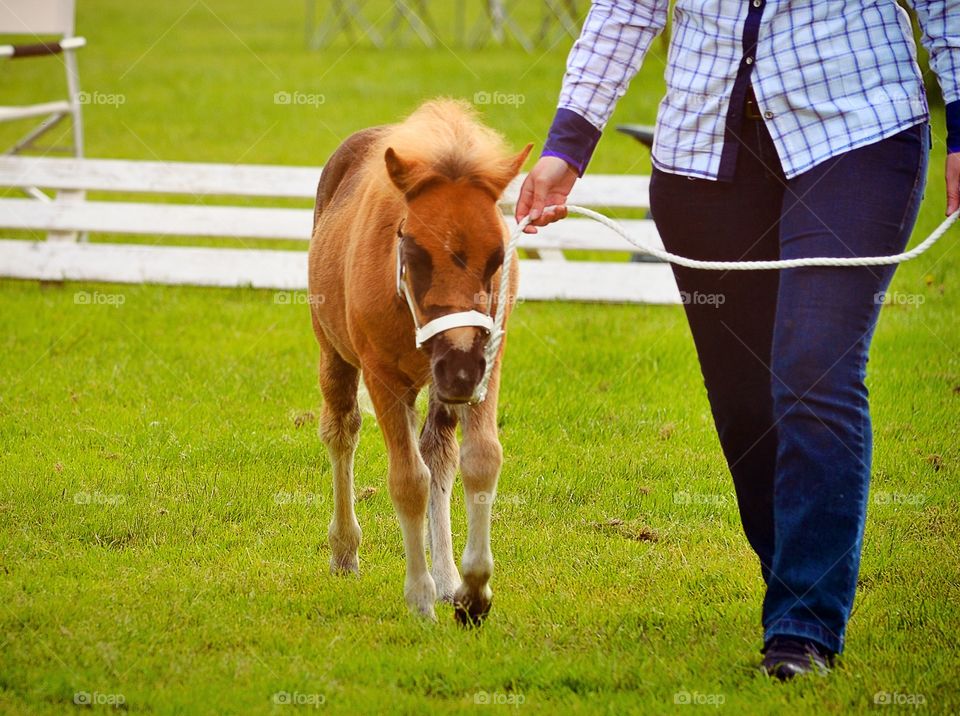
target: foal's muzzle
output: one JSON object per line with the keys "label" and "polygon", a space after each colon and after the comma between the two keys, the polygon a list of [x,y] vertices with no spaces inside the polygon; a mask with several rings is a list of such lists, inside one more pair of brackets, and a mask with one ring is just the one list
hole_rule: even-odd
{"label": "foal's muzzle", "polygon": [[478,385],[482,379],[486,368],[486,361],[484,357],[484,349],[488,337],[485,331],[472,330],[474,336],[471,344],[465,347],[460,341],[450,341],[447,336],[441,335],[436,337],[432,346],[431,369],[434,387],[440,400],[446,403],[459,404],[470,402],[473,398]]}

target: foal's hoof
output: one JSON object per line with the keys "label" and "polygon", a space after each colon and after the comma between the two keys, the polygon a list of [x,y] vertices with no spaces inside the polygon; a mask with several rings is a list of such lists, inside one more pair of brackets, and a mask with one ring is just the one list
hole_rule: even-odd
{"label": "foal's hoof", "polygon": [[434,570],[432,574],[436,587],[436,600],[440,602],[452,605],[455,603],[455,595],[458,588],[461,583],[461,578],[455,566],[447,570],[443,571],[439,570]]}
{"label": "foal's hoof", "polygon": [[339,557],[332,556],[330,560],[330,571],[332,575],[359,575],[359,562],[356,556]]}
{"label": "foal's hoof", "polygon": [[428,574],[424,574],[421,578],[406,579],[404,589],[404,596],[410,610],[429,621],[436,621],[434,605],[436,598],[436,589],[432,577]]}
{"label": "foal's hoof", "polygon": [[468,627],[478,627],[482,625],[490,611],[492,603],[492,597],[488,599],[475,599],[461,592],[454,597],[454,615],[456,620],[461,626]]}
{"label": "foal's hoof", "polygon": [[438,621],[434,608],[431,605],[429,608],[425,607],[419,607],[411,606],[411,612],[417,617],[428,623],[437,623]]}

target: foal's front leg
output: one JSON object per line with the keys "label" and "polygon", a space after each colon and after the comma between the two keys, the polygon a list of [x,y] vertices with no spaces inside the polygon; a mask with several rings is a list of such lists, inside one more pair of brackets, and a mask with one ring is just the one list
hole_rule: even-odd
{"label": "foal's front leg", "polygon": [[499,364],[494,367],[485,401],[462,409],[463,442],[461,448],[460,463],[465,493],[468,527],[467,543],[462,558],[462,583],[454,596],[455,616],[462,623],[478,624],[488,615],[491,606],[492,592],[489,582],[493,572],[493,559],[490,542],[491,508],[496,494],[497,482],[502,462],[502,451],[497,432],[497,404],[500,368]]}
{"label": "foal's front leg", "polygon": [[451,533],[450,514],[451,495],[458,463],[458,448],[456,436],[457,415],[453,408],[441,402],[431,386],[428,412],[420,438],[420,453],[430,472],[431,478],[429,496],[429,523],[431,567],[439,599],[452,603],[455,591],[460,584],[460,577],[454,558]]}
{"label": "foal's front leg", "polygon": [[424,536],[429,488],[430,473],[416,446],[416,427],[417,417],[414,407],[416,392],[366,369],[362,372],[387,446],[389,463],[389,491],[401,525],[406,559],[405,598],[411,609],[435,620],[434,604],[436,597],[435,583],[427,568]]}

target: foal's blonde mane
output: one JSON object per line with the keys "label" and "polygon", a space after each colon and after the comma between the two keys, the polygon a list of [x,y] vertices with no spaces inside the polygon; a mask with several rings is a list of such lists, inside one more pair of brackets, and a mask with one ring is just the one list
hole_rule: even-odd
{"label": "foal's blonde mane", "polygon": [[426,102],[400,123],[391,126],[379,140],[377,150],[372,152],[367,169],[386,178],[384,154],[389,147],[411,168],[410,182],[414,185],[434,179],[465,180],[501,188],[512,179],[513,158],[503,137],[497,132],[481,123],[474,108],[466,101],[444,98]]}

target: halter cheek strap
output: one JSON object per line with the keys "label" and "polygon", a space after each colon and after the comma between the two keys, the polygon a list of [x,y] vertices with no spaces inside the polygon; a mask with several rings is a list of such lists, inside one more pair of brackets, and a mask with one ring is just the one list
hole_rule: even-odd
{"label": "halter cheek strap", "polygon": [[487,333],[491,333],[494,327],[494,319],[488,314],[473,310],[449,313],[432,320],[421,326],[418,319],[414,300],[408,284],[405,279],[406,273],[402,257],[403,237],[401,236],[397,248],[396,276],[397,294],[405,298],[411,314],[416,330],[415,336],[416,348],[420,349],[425,342],[440,333],[454,328],[465,327],[478,327],[484,329]]}

